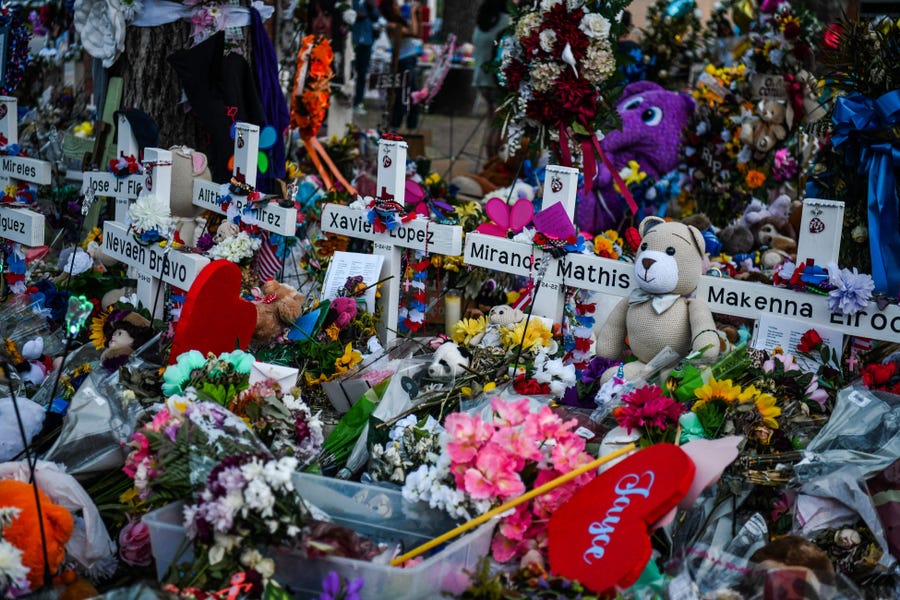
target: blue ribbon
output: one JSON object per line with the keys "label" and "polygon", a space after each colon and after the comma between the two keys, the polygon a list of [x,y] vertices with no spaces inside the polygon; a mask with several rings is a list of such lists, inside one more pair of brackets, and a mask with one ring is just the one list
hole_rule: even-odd
{"label": "blue ribbon", "polygon": [[895,168],[900,167],[900,136],[893,131],[895,127],[900,128],[900,90],[894,90],[874,100],[857,93],[837,99],[833,115],[834,130],[832,141],[835,148],[843,150],[847,164],[855,165],[859,173],[868,175],[868,233],[872,265],[872,275],[877,290],[894,297],[900,290],[900,233],[898,223],[900,201],[897,196]]}

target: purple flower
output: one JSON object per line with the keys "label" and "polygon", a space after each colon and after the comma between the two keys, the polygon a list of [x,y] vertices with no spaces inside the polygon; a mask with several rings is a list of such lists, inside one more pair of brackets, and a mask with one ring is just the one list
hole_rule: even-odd
{"label": "purple flower", "polygon": [[858,269],[854,267],[852,271],[848,269],[839,269],[836,264],[832,263],[827,266],[830,274],[830,283],[836,288],[829,293],[828,302],[829,309],[834,313],[849,315],[855,314],[867,306],[874,290],[874,283],[870,275],[858,273]]}
{"label": "purple flower", "polygon": [[319,595],[319,600],[336,600],[340,599],[341,583],[340,577],[336,571],[330,571],[322,581],[322,586],[323,592]]}
{"label": "purple flower", "polygon": [[595,356],[582,373],[581,382],[586,385],[591,385],[596,382],[599,383],[599,379],[606,370],[615,364],[616,361],[604,358],[600,356]]}
{"label": "purple flower", "polygon": [[213,246],[214,242],[212,234],[209,232],[205,232],[196,240],[195,245],[199,250],[203,251],[207,251]]}
{"label": "purple flower", "polygon": [[348,582],[345,600],[360,600],[359,592],[363,587],[365,583],[365,579],[361,577]]}

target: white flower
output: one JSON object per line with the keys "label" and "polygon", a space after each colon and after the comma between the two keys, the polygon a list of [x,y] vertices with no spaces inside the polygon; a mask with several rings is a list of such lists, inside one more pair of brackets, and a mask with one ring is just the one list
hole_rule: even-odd
{"label": "white flower", "polygon": [[579,25],[579,29],[584,32],[587,37],[594,39],[608,39],[610,34],[610,23],[606,18],[599,14],[595,13],[589,13],[583,17]]}
{"label": "white flower", "polygon": [[255,569],[266,580],[271,579],[274,575],[275,571],[275,567],[274,562],[271,558],[264,558],[256,564]]}
{"label": "white flower", "polygon": [[528,37],[533,30],[540,26],[542,19],[540,14],[536,12],[532,12],[523,16],[516,25],[515,34],[516,38],[521,39]]}
{"label": "white flower", "polygon": [[264,482],[259,479],[254,479],[249,482],[244,492],[244,497],[246,501],[246,508],[258,511],[261,516],[266,517],[270,517],[274,514],[275,498],[270,487]]}
{"label": "white flower", "polygon": [[352,25],[355,23],[357,16],[357,12],[351,8],[349,8],[342,12],[342,18],[344,22],[348,25]]}
{"label": "white flower", "polygon": [[263,558],[260,552],[254,548],[250,548],[245,550],[241,553],[240,562],[243,566],[250,568],[254,568]]}
{"label": "white flower", "polygon": [[172,223],[169,203],[165,200],[151,194],[143,194],[128,208],[128,215],[135,230],[141,232],[156,230],[162,233],[168,231]]}
{"label": "white flower", "polygon": [[266,482],[276,490],[281,490],[290,491],[293,489],[292,482],[292,475],[298,464],[297,458],[289,457],[285,457],[275,461],[270,461],[265,464],[263,471]]}
{"label": "white flower", "polygon": [[558,5],[561,4],[562,0],[541,0],[540,8],[542,12],[548,12]]}
{"label": "white flower", "polygon": [[582,62],[583,76],[592,83],[596,84],[605,80],[615,72],[615,59],[610,46],[608,40],[595,41],[591,43]]}
{"label": "white flower", "polygon": [[557,39],[557,35],[555,31],[551,29],[546,29],[539,34],[539,41],[541,49],[548,53],[552,53]]}
{"label": "white flower", "polygon": [[561,68],[559,64],[554,62],[539,62],[533,66],[531,73],[532,80],[535,91],[542,92],[550,90],[554,85],[561,72]]}
{"label": "white flower", "polygon": [[239,263],[254,256],[254,252],[258,250],[261,246],[261,241],[257,238],[252,238],[245,232],[239,232],[237,235],[226,239],[213,246],[209,251],[209,257],[216,259],[224,259],[232,262]]}
{"label": "white flower", "polygon": [[580,7],[584,4],[584,0],[567,0],[566,4],[567,8],[570,12]]}

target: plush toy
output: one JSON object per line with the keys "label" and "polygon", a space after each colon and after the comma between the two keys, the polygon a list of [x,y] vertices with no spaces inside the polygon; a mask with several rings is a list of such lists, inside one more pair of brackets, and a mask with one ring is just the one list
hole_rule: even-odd
{"label": "plush toy", "polygon": [[[649,178],[655,181],[677,167],[679,142],[682,130],[694,112],[694,103],[690,96],[667,90],[654,82],[640,81],[627,85],[616,107],[622,121],[621,129],[608,132],[600,143],[604,153],[616,169],[620,170],[628,165],[629,161],[636,161]],[[579,199],[576,211],[576,223],[580,229],[596,234],[619,226],[625,215],[626,207],[623,199],[615,190],[612,174],[601,161],[598,166],[598,174],[592,185],[586,185],[579,193]]]}
{"label": "plush toy", "polygon": [[[623,351],[626,335],[631,350],[637,360],[624,366],[625,379],[630,380],[667,345],[681,356],[703,349],[702,358],[707,361],[715,359],[719,351],[719,339],[712,315],[705,301],[699,298],[687,298],[697,287],[701,274],[705,250],[704,238],[696,228],[676,222],[667,222],[657,217],[647,217],[641,222],[639,230],[643,240],[635,259],[635,275],[638,287],[618,303],[607,319],[599,334],[596,347],[598,355],[611,359],[619,358]],[[608,381],[618,368],[612,367],[603,374],[602,382]]]}
{"label": "plush toy", "polygon": [[[34,490],[28,483],[10,479],[0,480],[0,507],[14,507],[20,509],[20,513],[13,521],[10,526],[3,529],[3,539],[22,551],[22,564],[29,568],[28,579],[32,590],[36,590],[44,585],[44,559],[41,542],[40,528]],[[55,574],[62,564],[66,554],[65,546],[72,534],[74,524],[72,514],[65,508],[53,503],[44,493],[39,491],[40,505],[46,542],[48,562],[51,574]]]}
{"label": "plush toy", "polygon": [[756,105],[756,118],[747,119],[742,123],[740,131],[740,140],[751,147],[759,154],[765,154],[772,150],[780,142],[786,138],[793,125],[793,109],[788,102],[771,99],[763,99]]}
{"label": "plush toy", "polygon": [[268,280],[262,285],[262,298],[255,303],[257,310],[257,321],[253,339],[254,343],[263,345],[273,341],[295,322],[301,314],[305,296],[290,285],[280,283],[275,280]]}
{"label": "plush toy", "polygon": [[105,340],[105,348],[100,357],[101,364],[110,374],[126,363],[130,354],[147,342],[155,333],[149,320],[136,312],[125,310],[114,310],[106,319],[103,324],[103,332]]}
{"label": "plush toy", "polygon": [[183,146],[174,146],[169,149],[172,153],[171,186],[170,191],[170,207],[172,216],[181,239],[187,246],[194,246],[197,221],[204,209],[193,204],[193,184],[195,180],[204,181],[212,181],[206,155],[196,150]]}
{"label": "plush toy", "polygon": [[507,327],[525,320],[527,315],[522,311],[507,305],[498,305],[491,308],[488,315],[488,324],[484,332],[473,336],[471,343],[474,346],[478,345],[483,347],[494,346],[500,344],[500,327]]}
{"label": "plush toy", "polygon": [[428,367],[428,376],[434,379],[448,379],[460,376],[465,373],[469,365],[469,356],[467,351],[454,342],[445,342],[438,347],[433,353],[431,362]]}

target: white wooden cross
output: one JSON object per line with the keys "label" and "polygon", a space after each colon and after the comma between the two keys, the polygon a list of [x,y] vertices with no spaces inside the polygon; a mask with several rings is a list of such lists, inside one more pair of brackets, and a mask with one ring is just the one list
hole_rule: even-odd
{"label": "white wooden cross", "polygon": [[[163,310],[162,303],[158,302],[163,281],[186,291],[204,266],[209,263],[209,259],[200,255],[174,251],[169,247],[164,248],[157,244],[142,245],[136,241],[128,225],[114,221],[106,221],[104,225],[103,250],[105,254],[130,266],[136,271],[138,299],[145,307],[154,312],[153,318],[161,318]],[[156,148],[146,148],[144,153],[145,171],[143,186],[147,193],[166,200],[167,205],[171,187],[172,152]]]}
{"label": "white wooden cross", "polygon": [[[405,248],[444,255],[459,255],[462,250],[462,227],[457,225],[445,225],[434,223],[429,219],[420,217],[398,225],[395,229],[377,233],[368,219],[368,210],[330,203],[323,206],[321,226],[323,231],[373,241],[374,253],[384,256],[381,279],[387,279],[381,287],[381,321],[379,327],[379,335],[385,346],[394,341],[398,324],[399,294],[401,275],[401,248]],[[405,192],[407,145],[405,141],[381,139],[379,143],[377,181],[376,186],[380,197],[392,197],[400,206],[404,206]]]}
{"label": "white wooden cross", "polygon": [[[130,205],[141,193],[145,179],[144,175],[136,174],[120,177],[106,171],[88,171],[83,174],[82,194],[86,194],[91,189],[94,195],[115,198],[115,220],[121,223],[128,223],[127,211]],[[133,156],[139,160],[139,147],[129,123],[124,114],[118,113],[117,118],[117,156],[122,157]]]}
{"label": "white wooden cross", "polygon": [[[0,210],[0,237],[29,246],[41,246],[44,242],[44,232],[45,220],[44,215],[28,209],[2,206]],[[0,191],[6,187],[17,186],[19,181],[43,185],[48,185],[51,181],[51,164],[45,161],[17,156],[0,156]],[[0,96],[0,135],[5,136],[7,145],[18,144],[17,101],[16,97]]]}
{"label": "white wooden cross", "polygon": [[[550,318],[557,323],[561,322],[565,300],[561,277],[557,275],[565,259],[555,259],[532,245],[495,236],[471,232],[466,237],[464,261],[468,264],[531,278],[537,278],[543,262],[548,261],[543,279],[537,282],[541,287],[535,291],[533,310],[534,315]],[[574,218],[578,180],[578,170],[573,168],[551,165],[546,170],[542,211],[557,203],[562,203],[570,220]]]}
{"label": "white wooden cross", "polygon": [[[259,127],[252,124],[240,122],[235,125],[235,139],[233,175],[242,174],[245,178],[245,183],[253,187],[256,185],[259,138]],[[264,230],[286,236],[295,236],[297,212],[296,208],[286,208],[271,202],[265,206],[252,209],[252,214],[259,227]],[[219,201],[229,193],[226,185],[217,183],[195,180],[193,190],[193,204],[219,214],[227,214]],[[246,197],[232,194],[231,202],[243,217],[247,201]]]}

